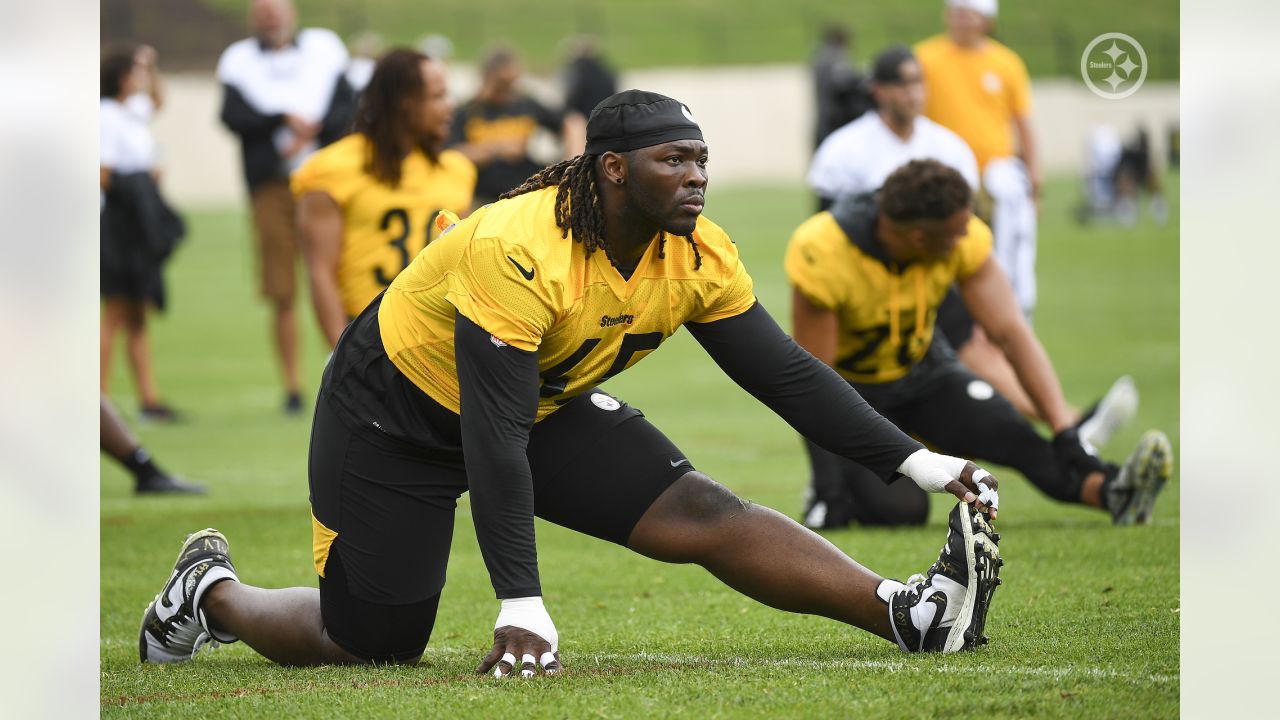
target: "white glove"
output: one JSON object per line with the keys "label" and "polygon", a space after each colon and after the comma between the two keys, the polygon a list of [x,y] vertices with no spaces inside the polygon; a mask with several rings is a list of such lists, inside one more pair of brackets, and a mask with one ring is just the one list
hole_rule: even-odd
{"label": "white glove", "polygon": [[502,600],[501,610],[495,623],[495,629],[508,625],[521,628],[537,634],[549,643],[553,653],[558,651],[558,632],[545,608],[541,597],[531,597],[507,599]]}

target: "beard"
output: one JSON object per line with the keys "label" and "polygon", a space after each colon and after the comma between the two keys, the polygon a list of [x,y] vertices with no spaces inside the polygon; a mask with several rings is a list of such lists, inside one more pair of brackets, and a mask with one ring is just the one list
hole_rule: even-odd
{"label": "beard", "polygon": [[629,203],[636,212],[646,220],[654,224],[663,232],[678,236],[685,236],[691,234],[696,226],[698,215],[689,213],[676,205],[672,205],[676,200],[671,200],[665,203],[651,193],[642,188],[639,183],[630,183],[627,187],[627,197]]}

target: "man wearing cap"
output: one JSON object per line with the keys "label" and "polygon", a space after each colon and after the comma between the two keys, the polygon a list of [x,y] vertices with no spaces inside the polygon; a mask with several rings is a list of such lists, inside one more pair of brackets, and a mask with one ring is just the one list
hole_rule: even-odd
{"label": "man wearing cap", "polygon": [[1036,296],[1035,270],[1037,207],[1040,183],[1040,168],[1030,125],[1031,99],[1029,79],[1025,65],[1015,52],[989,36],[998,10],[997,0],[945,0],[946,33],[924,40],[914,48],[923,71],[926,94],[925,115],[956,133],[972,148],[978,162],[982,187],[991,200],[991,225],[995,240],[994,255],[1009,277],[1021,309],[1029,318],[1034,308]]}
{"label": "man wearing cap", "polygon": [[[981,643],[987,606],[998,581],[998,538],[988,523],[998,504],[995,478],[966,460],[931,453],[871,410],[847,383],[785,335],[755,299],[750,279],[726,233],[701,215],[707,181],[707,146],[689,108],[661,94],[630,90],[603,100],[588,118],[586,152],[544,170],[442,234],[347,328],[324,374],[312,434],[309,474],[318,589],[263,590],[238,582],[224,536],[211,528],[189,536],[169,581],[147,612],[139,637],[142,661],[176,662],[189,659],[208,641],[246,643],[281,664],[416,662],[428,642],[443,586],[457,498],[468,491],[480,549],[500,604],[492,648],[477,671],[528,676],[559,671],[558,634],[542,598],[534,533],[535,516],[667,562],[698,562],[735,589],[780,609],[821,615],[863,628],[910,651],[967,649]],[[728,375],[803,433],[889,480],[905,475],[924,489],[958,496],[942,557],[929,573],[906,584],[873,574],[815,534],[777,512],[749,503],[695,469],[693,461],[635,409],[596,387],[658,347],[684,325]]]}
{"label": "man wearing cap", "polygon": [[819,198],[819,210],[827,210],[838,196],[871,192],[878,189],[891,172],[913,159],[934,159],[958,170],[976,191],[978,187],[978,171],[976,159],[967,144],[955,133],[923,116],[925,96],[920,65],[909,48],[899,45],[884,50],[875,58],[872,75],[872,92],[877,108],[833,132],[819,147],[812,161],[808,175],[808,183]]}

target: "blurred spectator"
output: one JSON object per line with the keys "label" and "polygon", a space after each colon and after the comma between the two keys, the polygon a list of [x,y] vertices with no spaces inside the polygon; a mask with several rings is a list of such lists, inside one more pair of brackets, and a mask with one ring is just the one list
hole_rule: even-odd
{"label": "blurred spectator", "polygon": [[1162,226],[1167,220],[1168,209],[1165,201],[1161,177],[1154,164],[1149,134],[1145,127],[1139,127],[1133,139],[1123,147],[1115,173],[1115,192],[1117,200],[1116,216],[1123,224],[1132,225],[1136,223],[1139,209],[1140,195],[1145,192],[1149,197],[1148,209],[1153,219]]}
{"label": "blurred spectator", "polygon": [[220,120],[240,138],[246,183],[250,193],[260,261],[261,291],[273,306],[272,327],[283,372],[286,414],[299,414],[302,410],[298,363],[298,329],[294,302],[298,251],[294,230],[294,205],[287,178],[313,151],[343,136],[349,130],[355,97],[344,76],[349,58],[342,41],[330,30],[311,28],[296,31],[296,10],[290,0],[251,0],[250,15],[253,37],[238,41],[223,51],[216,74],[225,88]]}
{"label": "blurred spectator", "polygon": [[520,62],[512,50],[500,49],[491,53],[483,63],[481,86],[475,97],[458,110],[453,121],[451,139],[453,146],[469,158],[478,168],[474,205],[478,206],[492,202],[501,194],[519,185],[543,167],[529,156],[529,142],[539,127],[546,128],[564,142],[564,118],[518,90],[518,84],[523,71]]}
{"label": "blurred spectator", "polygon": [[853,66],[849,57],[849,31],[842,26],[832,25],[824,30],[821,42],[812,59],[811,66],[816,106],[816,119],[814,135],[815,150],[828,135],[838,128],[859,117],[873,106],[867,77]]}
{"label": "blurred spectator", "polygon": [[104,394],[100,399],[100,449],[119,462],[134,477],[134,493],[139,494],[202,494],[206,491],[203,486],[187,482],[163,471],[155,463],[150,455],[132,434],[108,399]]}
{"label": "blurred spectator", "polygon": [[436,33],[430,33],[421,37],[415,45],[417,50],[428,57],[446,64],[453,56],[454,46],[451,40],[446,36]]}
{"label": "blurred spectator", "polygon": [[[997,0],[945,0],[946,33],[924,40],[915,49],[924,73],[926,92],[925,115],[957,133],[972,149],[978,161],[983,189],[991,202],[990,220],[995,241],[995,257],[1010,278],[1021,309],[1029,318],[1036,299],[1035,269],[1037,209],[1040,181],[1038,158],[1030,129],[1031,95],[1028,75],[1024,63],[1015,52],[990,37],[997,10]],[[1015,137],[1022,157],[1015,155]]]}
{"label": "blurred spectator", "polygon": [[346,79],[354,93],[358,96],[369,82],[378,59],[382,53],[385,44],[382,36],[375,32],[366,31],[359,34],[351,44],[351,58],[345,74]]}
{"label": "blurred spectator", "polygon": [[585,148],[586,122],[595,106],[601,101],[617,92],[617,80],[615,74],[600,57],[598,47],[592,38],[582,37],[572,41],[571,58],[562,71],[562,82],[565,94],[565,155],[570,156],[580,154]]}
{"label": "blurred spectator", "polygon": [[1159,173],[1155,167],[1147,129],[1139,127],[1130,141],[1123,144],[1119,134],[1113,127],[1104,125],[1096,128],[1091,132],[1087,147],[1085,185],[1086,201],[1078,216],[1081,221],[1113,219],[1129,227],[1137,222],[1142,192],[1149,195],[1148,209],[1153,219],[1160,224],[1167,222],[1167,206]]}
{"label": "blurred spectator", "polygon": [[104,303],[100,340],[100,381],[102,392],[108,392],[115,337],[122,328],[126,339],[126,353],[139,395],[143,418],[165,422],[177,420],[177,413],[162,401],[153,373],[146,329],[148,305],[163,310],[167,301],[162,266],[185,232],[184,224],[160,196],[157,184],[159,173],[156,144],[148,125],[153,115],[162,105],[163,97],[155,49],[145,45],[108,55],[102,62],[100,81],[100,185],[103,199],[100,221],[101,265],[100,288]]}
{"label": "blurred spectator", "polygon": [[290,179],[299,207],[297,222],[318,322],[332,348],[345,328],[441,231],[432,221],[442,209],[465,215],[470,208],[476,176],[475,166],[457,150],[440,151],[449,136],[453,110],[443,65],[413,50],[394,50],[379,60],[369,84],[361,96],[353,133],[314,154]]}
{"label": "blurred spectator", "polygon": [[1085,200],[1083,206],[1078,209],[1078,220],[1084,222],[1109,216],[1115,204],[1114,174],[1118,165],[1123,146],[1120,134],[1112,125],[1100,125],[1091,129],[1086,141],[1084,169],[1084,184]]}
{"label": "blurred spectator", "polygon": [[890,173],[913,159],[935,159],[958,170],[976,191],[978,186],[978,170],[974,155],[965,142],[953,132],[922,116],[925,99],[920,66],[909,48],[901,45],[886,49],[875,59],[870,87],[877,109],[841,127],[826,138],[815,153],[808,175],[808,182],[818,197],[821,211],[827,209],[838,196],[876,191]]}

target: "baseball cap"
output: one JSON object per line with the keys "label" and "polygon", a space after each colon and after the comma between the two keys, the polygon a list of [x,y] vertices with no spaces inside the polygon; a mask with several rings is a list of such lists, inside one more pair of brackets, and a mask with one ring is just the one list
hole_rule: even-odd
{"label": "baseball cap", "polygon": [[623,152],[683,139],[703,140],[703,135],[687,106],[669,97],[656,93],[638,90],[627,90],[615,94],[600,102],[592,111],[587,123],[586,154],[596,155],[606,152]]}
{"label": "baseball cap", "polygon": [[872,72],[872,79],[875,83],[886,84],[902,83],[901,68],[903,62],[916,59],[911,49],[904,45],[894,45],[881,52],[874,60]]}
{"label": "baseball cap", "polygon": [[963,8],[975,11],[989,18],[996,17],[998,10],[998,0],[946,0],[945,4],[948,7]]}

